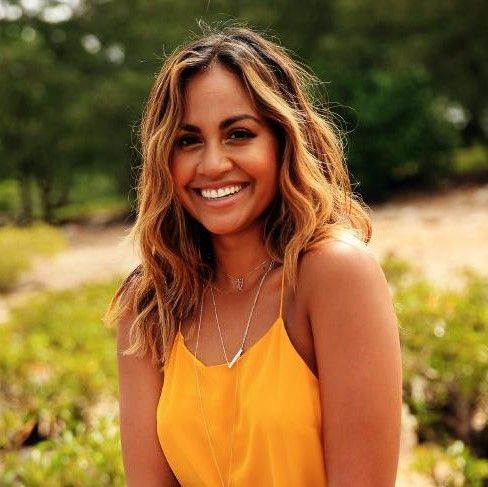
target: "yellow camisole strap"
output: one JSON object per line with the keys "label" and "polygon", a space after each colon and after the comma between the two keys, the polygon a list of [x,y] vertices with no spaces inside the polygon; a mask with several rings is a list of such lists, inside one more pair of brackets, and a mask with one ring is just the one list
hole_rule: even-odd
{"label": "yellow camisole strap", "polygon": [[[226,364],[206,365],[196,358],[186,346],[180,332],[174,343],[164,371],[164,383],[157,409],[157,432],[162,449],[179,483],[184,487],[219,487],[230,485],[236,487],[252,485],[261,486],[298,487],[311,485],[319,487],[326,486],[319,383],[290,341],[282,316],[285,274],[283,268],[279,316],[262,338],[247,349],[233,367],[229,369]],[[201,410],[196,382],[195,370],[198,375],[208,431],[215,454],[213,459]],[[216,470],[215,458],[221,474]]]}
{"label": "yellow camisole strap", "polygon": [[285,272],[285,268],[283,264],[281,283],[280,302],[279,315],[278,319],[282,319],[283,300],[284,292]]}

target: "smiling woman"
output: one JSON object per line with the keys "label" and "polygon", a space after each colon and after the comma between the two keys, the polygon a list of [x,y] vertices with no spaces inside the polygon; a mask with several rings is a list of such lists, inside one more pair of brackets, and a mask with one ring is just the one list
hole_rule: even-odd
{"label": "smiling woman", "polygon": [[257,236],[262,223],[261,217],[274,198],[277,191],[278,161],[278,141],[270,126],[257,110],[238,77],[230,70],[217,63],[188,81],[185,90],[184,117],[171,164],[171,170],[177,196],[187,211],[211,233],[217,235],[239,234],[247,226],[246,232],[251,232],[251,227],[255,227]]}
{"label": "smiling woman", "polygon": [[282,47],[247,28],[234,26],[215,31],[206,27],[203,35],[171,53],[160,70],[148,101],[142,125],[143,168],[138,188],[138,217],[132,234],[139,244],[142,263],[127,277],[110,304],[108,319],[117,319],[122,451],[128,486],[248,486],[394,486],[398,459],[401,403],[401,362],[396,320],[386,279],[366,246],[372,232],[363,203],[351,192],[338,134],[325,109],[318,110],[307,94],[316,77],[294,61]]}

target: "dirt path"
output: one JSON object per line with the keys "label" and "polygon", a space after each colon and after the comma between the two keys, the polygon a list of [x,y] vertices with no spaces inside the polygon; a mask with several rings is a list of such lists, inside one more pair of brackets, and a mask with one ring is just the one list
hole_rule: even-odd
{"label": "dirt path", "polygon": [[432,281],[441,287],[456,287],[459,282],[458,269],[466,266],[488,276],[488,185],[476,187],[452,190],[447,193],[400,200],[383,205],[373,209],[373,237],[370,245],[379,258],[391,253],[415,265]]}
{"label": "dirt path", "polygon": [[[372,208],[373,234],[371,248],[379,260],[391,253],[419,267],[431,281],[442,287],[451,287],[459,284],[458,269],[467,265],[488,277],[488,185],[478,187],[453,190],[444,194],[406,198]],[[17,292],[0,299],[0,322],[7,319],[9,308],[37,291],[72,288],[87,282],[103,281],[130,271],[139,262],[130,242],[122,241],[129,227],[118,226],[105,229],[68,226],[64,230],[69,243],[68,249],[50,259],[37,261],[29,274],[25,276]],[[417,486],[428,487],[428,483],[409,471],[408,466],[412,447],[415,443],[413,419],[405,413],[403,419],[402,445],[397,487]]]}
{"label": "dirt path", "polygon": [[0,295],[0,323],[8,319],[10,309],[35,293],[50,290],[59,290],[73,288],[88,282],[105,281],[117,276],[126,274],[137,265],[138,260],[130,242],[123,240],[130,227],[121,226],[107,228],[89,228],[76,225],[68,225],[63,229],[68,242],[68,248],[49,259],[40,259],[34,262],[30,271],[24,276],[15,292],[7,295]]}

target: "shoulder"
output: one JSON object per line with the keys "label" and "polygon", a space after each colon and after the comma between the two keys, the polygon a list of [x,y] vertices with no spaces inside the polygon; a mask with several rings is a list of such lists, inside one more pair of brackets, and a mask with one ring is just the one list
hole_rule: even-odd
{"label": "shoulder", "polygon": [[361,327],[363,332],[368,327],[385,326],[391,328],[396,328],[396,320],[391,292],[381,266],[369,248],[355,237],[348,237],[321,242],[303,256],[300,263],[298,279],[304,298],[304,303],[314,337],[322,337],[326,334],[329,338],[335,333],[343,333],[347,328],[352,333],[355,328]]}
{"label": "shoulder", "polygon": [[[303,256],[299,272],[299,283],[305,291],[304,300],[309,324],[312,332],[323,411],[323,435],[326,455],[325,462],[328,467],[328,478],[335,485],[356,485],[366,479],[367,485],[377,485],[377,478],[394,479],[398,453],[402,388],[400,344],[396,318],[389,288],[381,267],[369,249],[359,241],[352,239],[333,239],[321,243]],[[365,445],[380,445],[365,452]],[[351,455],[359,460],[351,466]],[[389,479],[381,485],[393,485]]]}
{"label": "shoulder", "polygon": [[384,277],[381,267],[373,253],[365,244],[352,234],[345,234],[339,238],[325,240],[317,244],[303,255],[300,261],[299,272],[299,279],[300,285],[311,291],[319,286],[334,284],[333,290],[340,290],[340,284],[365,283],[376,280],[383,281]]}

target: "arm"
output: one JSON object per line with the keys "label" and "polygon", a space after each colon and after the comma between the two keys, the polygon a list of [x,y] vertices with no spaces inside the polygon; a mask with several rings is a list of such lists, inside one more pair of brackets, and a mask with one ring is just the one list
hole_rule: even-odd
{"label": "arm", "polygon": [[328,487],[340,487],[358,485],[365,487],[394,487],[398,463],[401,421],[402,385],[401,354],[397,323],[389,289],[381,268],[365,246],[337,241],[331,241],[306,254],[300,270],[307,293],[307,309],[312,330],[319,377],[322,409],[324,450]]}
{"label": "arm", "polygon": [[129,329],[135,317],[126,303],[124,312],[117,326],[117,351],[119,383],[119,401],[121,441],[125,474],[128,487],[173,487],[179,485],[165,458],[158,440],[156,426],[156,410],[163,382],[162,373],[155,367],[151,365],[150,358],[139,359],[132,356],[123,356],[121,351],[127,348],[129,341]]}

